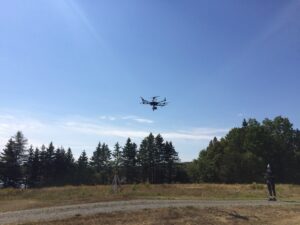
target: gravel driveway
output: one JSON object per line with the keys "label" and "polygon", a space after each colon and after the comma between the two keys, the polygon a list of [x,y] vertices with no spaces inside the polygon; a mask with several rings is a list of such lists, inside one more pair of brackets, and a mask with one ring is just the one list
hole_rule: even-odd
{"label": "gravel driveway", "polygon": [[270,202],[263,200],[252,200],[248,201],[244,200],[230,200],[214,201],[192,200],[132,200],[130,201],[121,201],[107,202],[83,204],[62,206],[18,211],[10,212],[0,213],[0,224],[19,223],[50,220],[55,220],[78,216],[88,215],[100,213],[106,213],[118,211],[133,211],[145,209],[163,208],[170,207],[180,207],[193,206],[202,208],[209,207],[219,207],[242,206],[261,206],[270,205],[274,206],[291,205],[300,205],[300,202],[283,202],[285,201]]}

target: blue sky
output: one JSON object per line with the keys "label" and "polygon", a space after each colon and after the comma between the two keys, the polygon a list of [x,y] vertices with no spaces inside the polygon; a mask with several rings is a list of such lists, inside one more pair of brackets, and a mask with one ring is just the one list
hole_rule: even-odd
{"label": "blue sky", "polygon": [[[214,136],[221,137],[232,127],[239,126],[244,118],[256,118],[260,120],[280,115],[288,117],[296,128],[300,127],[300,107],[298,103],[300,76],[300,1],[296,0],[239,1],[233,0],[219,1],[215,0],[203,1],[175,1],[160,0],[152,1],[40,0],[16,0],[8,1],[2,0],[0,12],[0,148],[4,146],[10,136],[14,135],[17,130],[22,130],[32,145],[37,146],[53,141],[56,146],[71,147],[76,157],[84,148],[90,156],[99,141],[107,143],[112,147],[118,140],[122,146],[128,136],[139,145],[141,140],[151,132],[155,134],[161,133],[166,140],[173,142],[182,161],[189,161],[197,157],[200,150],[206,147],[208,143]],[[140,96],[147,98],[156,95],[165,97],[171,102],[168,106],[153,112],[151,108],[140,104]]]}

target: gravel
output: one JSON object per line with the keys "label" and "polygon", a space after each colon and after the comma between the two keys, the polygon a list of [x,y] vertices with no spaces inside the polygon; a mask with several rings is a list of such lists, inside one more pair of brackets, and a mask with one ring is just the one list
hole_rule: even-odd
{"label": "gravel", "polygon": [[283,201],[271,202],[264,200],[220,200],[216,201],[190,200],[132,200],[128,201],[119,201],[95,203],[82,204],[43,208],[8,212],[0,213],[0,224],[8,224],[12,223],[17,224],[28,222],[37,222],[63,219],[78,216],[90,215],[100,213],[107,213],[119,211],[134,211],[146,209],[164,208],[173,207],[182,207],[191,206],[203,208],[208,207],[220,207],[243,206],[264,206],[271,205],[269,206],[284,205],[300,205],[300,202],[285,202]]}

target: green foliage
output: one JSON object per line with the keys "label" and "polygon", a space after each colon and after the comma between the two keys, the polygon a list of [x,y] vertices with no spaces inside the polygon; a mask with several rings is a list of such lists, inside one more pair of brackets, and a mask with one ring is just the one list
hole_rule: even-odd
{"label": "green foliage", "polygon": [[143,139],[139,149],[138,158],[138,162],[141,169],[141,182],[160,183],[164,183],[166,182],[171,183],[175,181],[177,168],[176,164],[179,160],[178,154],[173,146],[172,142],[165,142],[160,134],[155,137],[151,132],[150,135],[144,139]]}
{"label": "green foliage", "polygon": [[4,150],[2,154],[1,152],[1,162],[2,170],[1,168],[2,175],[1,173],[1,178],[3,181],[5,186],[7,187],[11,186],[12,187],[16,187],[18,182],[22,179],[22,175],[21,166],[19,162],[18,161],[19,155],[18,150],[17,152],[15,148],[15,144],[14,140],[10,139],[6,145],[5,149]]}
{"label": "green foliage", "polygon": [[273,171],[278,182],[300,183],[299,157],[300,147],[300,137],[299,130],[294,130],[292,125],[288,119],[279,116],[273,120],[265,119],[261,124],[254,119],[244,120],[241,128],[233,128],[221,141],[214,138],[206,149],[200,152],[198,159],[193,162],[189,169],[190,176],[197,181],[208,182],[237,183],[241,183],[262,182],[265,169],[267,164],[270,163]]}
{"label": "green foliage", "polygon": [[121,147],[118,142],[117,144],[116,142],[113,153],[112,154],[113,159],[112,163],[113,171],[114,174],[119,174],[119,169],[121,165],[121,156],[122,154]]}
{"label": "green foliage", "polygon": [[1,172],[0,176],[3,181],[5,186],[17,187],[19,185],[23,178],[24,172],[22,169],[22,167],[26,161],[26,157],[25,153],[26,151],[27,139],[23,136],[22,132],[18,131],[14,137],[10,139],[9,140],[0,156],[1,166],[0,172]]}
{"label": "green foliage", "polygon": [[93,153],[93,155],[90,162],[92,167],[94,168],[97,175],[97,178],[94,183],[107,184],[111,182],[112,173],[111,166],[111,160],[110,162],[111,156],[111,152],[107,145],[104,143],[101,145],[100,141],[96,149]]}
{"label": "green foliage", "polygon": [[126,182],[131,183],[136,182],[137,180],[138,173],[137,168],[137,146],[136,144],[132,142],[130,138],[128,138],[122,152],[121,159],[123,171],[123,175],[126,179]]}
{"label": "green foliage", "polygon": [[54,144],[51,142],[48,147],[43,146],[34,150],[31,145],[26,155],[26,148],[27,141],[21,132],[18,132],[15,137],[9,140],[0,158],[0,179],[4,180],[6,186],[17,186],[19,181],[26,181],[29,187],[60,186],[68,184],[80,185],[83,184],[111,184],[113,176],[117,173],[122,183],[137,183],[141,182],[158,183],[172,183],[178,181],[187,182],[187,178],[186,167],[180,166],[178,154],[171,142],[165,142],[161,134],[155,137],[151,132],[142,142],[139,149],[135,143],[128,138],[123,149],[117,142],[112,154],[107,144],[99,142],[90,160],[84,150],[76,162],[69,147],[67,151],[62,147],[55,148]]}
{"label": "green foliage", "polygon": [[91,184],[93,179],[93,175],[94,175],[92,168],[90,167],[88,158],[86,154],[85,149],[81,154],[76,163],[76,173],[74,183],[78,185],[78,184],[82,185],[83,184]]}

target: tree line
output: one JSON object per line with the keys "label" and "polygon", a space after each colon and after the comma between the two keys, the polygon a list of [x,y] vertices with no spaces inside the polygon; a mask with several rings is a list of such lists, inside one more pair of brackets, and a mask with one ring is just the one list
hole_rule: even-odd
{"label": "tree line", "polygon": [[24,181],[31,187],[38,187],[69,184],[73,185],[88,184],[111,184],[114,176],[118,175],[124,183],[134,183],[147,182],[155,184],[162,183],[212,182],[217,183],[241,183],[264,182],[264,175],[267,164],[270,164],[275,176],[276,182],[289,183],[300,183],[300,131],[293,128],[293,124],[286,118],[279,116],[272,120],[266,119],[260,123],[255,119],[245,119],[240,127],[233,128],[222,139],[213,138],[206,149],[200,151],[198,158],[191,162],[181,163],[177,152],[171,142],[165,141],[159,133],[156,137],[151,133],[143,139],[138,147],[129,137],[123,147],[117,142],[111,150],[106,143],[99,143],[89,159],[84,150],[76,161],[70,148],[66,150],[62,147],[57,148],[51,143],[46,147],[44,145],[40,148],[27,147],[28,143],[22,132],[19,132],[9,140],[0,155],[0,178],[6,186],[15,186]]}
{"label": "tree line", "polygon": [[293,128],[293,124],[286,118],[279,116],[272,120],[266,119],[260,123],[255,119],[244,120],[241,127],[231,129],[227,135],[219,140],[216,138],[210,141],[208,147],[199,153],[199,157],[193,161],[189,167],[189,173],[191,180],[198,182],[242,183],[260,182],[264,182],[264,174],[267,164],[270,164],[275,176],[276,182],[289,183],[300,183],[300,131]]}
{"label": "tree line", "polygon": [[113,178],[116,174],[124,183],[136,183],[140,182],[159,183],[170,183],[180,181],[181,167],[179,165],[180,160],[172,142],[164,141],[163,137],[159,134],[155,136],[151,133],[143,139],[139,147],[129,138],[123,147],[117,142],[112,151],[106,143],[99,143],[89,159],[84,149],[77,160],[74,159],[72,151],[69,147],[66,151],[63,147],[55,148],[52,142],[47,147],[44,145],[40,148],[27,147],[28,141],[20,130],[7,143],[0,155],[0,178],[6,187],[16,187],[24,182],[30,187],[36,187],[64,185],[69,184],[73,185],[90,184],[111,184]]}

